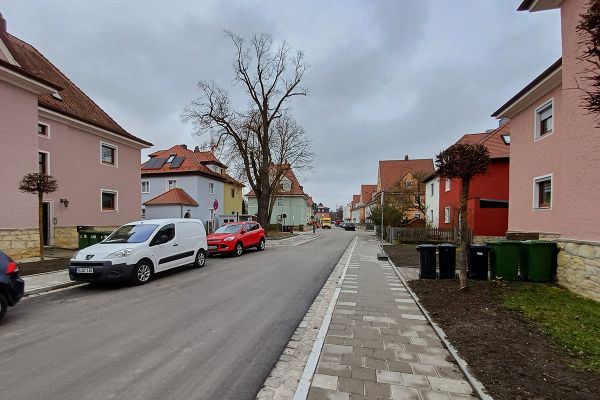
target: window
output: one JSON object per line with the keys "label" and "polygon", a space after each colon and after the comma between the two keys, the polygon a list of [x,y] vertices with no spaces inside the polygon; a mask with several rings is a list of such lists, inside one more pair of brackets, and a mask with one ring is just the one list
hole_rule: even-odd
{"label": "window", "polygon": [[42,123],[38,123],[38,134],[42,136],[48,137],[49,135],[49,125]]}
{"label": "window", "polygon": [[277,200],[277,205],[279,206],[283,206],[284,204],[284,199],[282,197],[278,197]]}
{"label": "window", "polygon": [[540,177],[534,178],[534,209],[547,209],[551,208],[552,190],[552,175],[547,175]]}
{"label": "window", "polygon": [[420,213],[414,213],[414,219],[416,219],[420,220],[421,218],[421,217]]}
{"label": "window", "polygon": [[39,174],[45,175],[48,174],[48,153],[44,152],[39,152],[38,155],[38,170]]}
{"label": "window", "polygon": [[191,218],[191,213],[188,211],[187,211],[184,216],[184,218],[188,219]]}
{"label": "window", "polygon": [[430,210],[430,218],[433,223],[434,220],[434,211],[432,210]]}
{"label": "window", "polygon": [[177,187],[176,184],[176,180],[167,180],[167,191],[170,190],[171,190]]}
{"label": "window", "polygon": [[[160,244],[166,243],[174,239],[175,235],[175,225],[173,224],[168,224],[161,228],[156,234],[152,240],[151,244],[150,245],[152,246]],[[160,239],[164,236],[166,236],[166,239]]]}
{"label": "window", "polygon": [[408,188],[412,188],[413,186],[413,182],[411,180],[407,180],[406,182],[405,180],[405,187]]}
{"label": "window", "polygon": [[209,194],[214,194],[214,183],[209,183]]}
{"label": "window", "polygon": [[171,154],[168,158],[166,162],[167,163],[172,163],[174,159],[176,156],[175,154]]}
{"label": "window", "polygon": [[102,211],[116,211],[117,209],[117,192],[101,190],[101,201]]}
{"label": "window", "polygon": [[113,146],[102,142],[101,147],[101,160],[102,164],[109,165],[116,165],[116,147]]}
{"label": "window", "polygon": [[434,196],[434,184],[433,181],[430,185],[430,196]]}
{"label": "window", "polygon": [[231,189],[231,198],[235,198],[235,189]]}
{"label": "window", "polygon": [[445,190],[446,192],[450,191],[451,187],[451,180],[448,178],[446,178],[445,181]]}
{"label": "window", "polygon": [[510,135],[508,134],[503,134],[502,136],[501,134],[502,141],[503,139],[504,144],[509,145],[510,145]]}
{"label": "window", "polygon": [[553,132],[553,100],[550,100],[544,104],[536,109],[535,114],[536,123],[535,136],[536,139],[540,138]]}
{"label": "window", "polygon": [[421,196],[419,195],[415,195],[415,203],[420,204],[421,200]]}
{"label": "window", "polygon": [[149,193],[149,181],[142,181],[141,184],[141,193]]}
{"label": "window", "polygon": [[444,223],[448,224],[449,222],[450,224],[450,207],[445,207],[444,210]]}

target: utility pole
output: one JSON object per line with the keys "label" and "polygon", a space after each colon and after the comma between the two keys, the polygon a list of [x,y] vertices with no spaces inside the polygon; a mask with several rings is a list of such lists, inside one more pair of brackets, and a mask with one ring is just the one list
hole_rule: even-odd
{"label": "utility pole", "polygon": [[377,254],[377,259],[383,260],[387,260],[388,258],[387,254],[385,252],[383,247],[384,239],[384,192],[382,189],[381,194],[381,242],[380,246],[381,248],[381,252]]}

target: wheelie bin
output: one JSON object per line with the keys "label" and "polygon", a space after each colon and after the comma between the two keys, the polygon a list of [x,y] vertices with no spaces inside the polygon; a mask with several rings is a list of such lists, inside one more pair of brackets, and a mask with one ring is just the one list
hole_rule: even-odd
{"label": "wheelie bin", "polygon": [[521,260],[521,275],[524,280],[534,282],[549,282],[553,280],[556,251],[556,243],[548,241],[534,240],[522,241]]}
{"label": "wheelie bin", "polygon": [[468,246],[468,275],[469,279],[480,280],[488,280],[489,257],[490,249],[487,245],[483,244],[472,244]]}
{"label": "wheelie bin", "polygon": [[436,254],[437,246],[430,244],[421,244],[416,247],[420,257],[420,270],[419,279],[436,279]]}
{"label": "wheelie bin", "polygon": [[513,281],[517,279],[519,270],[520,256],[521,242],[512,240],[502,240],[504,241],[490,242],[486,242],[490,247],[490,258],[493,277],[509,281]]}
{"label": "wheelie bin", "polygon": [[456,279],[456,245],[449,243],[443,243],[438,246],[439,258],[439,279]]}

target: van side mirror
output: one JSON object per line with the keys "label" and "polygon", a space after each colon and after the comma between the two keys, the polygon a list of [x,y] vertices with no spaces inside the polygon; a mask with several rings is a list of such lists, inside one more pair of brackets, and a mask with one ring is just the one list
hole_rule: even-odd
{"label": "van side mirror", "polygon": [[164,234],[160,236],[159,239],[156,244],[162,244],[168,242],[168,236]]}

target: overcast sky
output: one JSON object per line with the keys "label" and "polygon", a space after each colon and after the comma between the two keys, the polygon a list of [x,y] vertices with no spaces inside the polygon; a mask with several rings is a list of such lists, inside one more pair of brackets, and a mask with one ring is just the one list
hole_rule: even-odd
{"label": "overcast sky", "polygon": [[[332,207],[348,203],[362,184],[376,183],[378,159],[431,158],[465,133],[480,132],[498,125],[489,115],[560,57],[560,23],[558,10],[530,14],[515,11],[521,0],[389,0],[239,1],[89,0],[1,0],[0,10],[7,20],[9,32],[36,47],[128,131],[155,144],[153,151],[184,143],[194,147],[204,140],[192,135],[193,127],[180,121],[181,110],[197,95],[195,84],[200,79],[213,80],[229,89],[232,81],[233,46],[223,36],[225,28],[248,38],[253,33],[271,33],[276,41],[286,40],[293,48],[303,50],[311,67],[304,77],[310,92],[308,97],[295,98],[291,105],[296,117],[311,138],[317,155],[313,172],[299,177],[305,189],[315,200]],[[232,95],[244,95],[234,87]]]}

